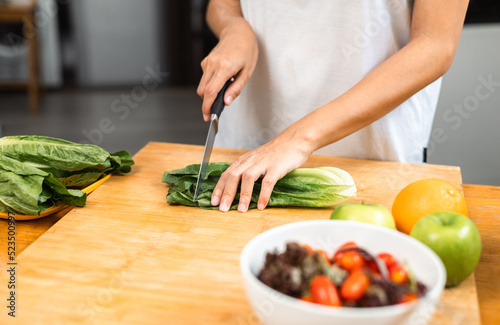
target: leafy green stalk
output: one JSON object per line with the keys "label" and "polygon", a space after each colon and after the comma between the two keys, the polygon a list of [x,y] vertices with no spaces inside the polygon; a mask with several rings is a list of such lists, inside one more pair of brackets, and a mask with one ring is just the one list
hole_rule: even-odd
{"label": "leafy green stalk", "polygon": [[50,173],[0,154],[0,211],[28,215],[38,215],[43,211],[59,203],[78,206],[84,206],[86,201],[86,194],[78,190],[69,190],[56,180]]}
{"label": "leafy green stalk", "polygon": [[42,136],[10,136],[0,138],[0,154],[4,155],[51,174],[62,184],[67,187],[82,188],[89,185],[105,175],[114,172],[127,173],[131,171],[131,167],[134,163],[131,155],[126,151],[121,151],[111,154],[98,146],[90,144],[80,144],[60,139]]}
{"label": "leafy green stalk", "polygon": [[[298,168],[287,174],[275,184],[268,206],[275,206],[327,207],[340,204],[351,198],[357,191],[352,177],[346,171],[333,167],[320,167],[318,168]],[[167,202],[171,204],[180,204],[190,206],[197,206],[205,208],[214,208],[210,202],[212,193],[222,173],[229,167],[230,163],[221,162],[217,163],[210,163],[207,167],[207,172],[199,195],[195,203],[193,200],[200,164],[190,165],[184,168],[165,172],[162,181],[170,186],[167,197]],[[249,208],[256,208],[261,186],[261,178],[255,183]],[[237,209],[239,198],[238,190],[230,209]]]}

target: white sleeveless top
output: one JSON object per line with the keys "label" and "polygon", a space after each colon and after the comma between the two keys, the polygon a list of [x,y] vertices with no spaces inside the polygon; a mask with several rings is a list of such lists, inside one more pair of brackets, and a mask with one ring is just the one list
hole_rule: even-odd
{"label": "white sleeveless top", "polygon": [[[222,114],[215,146],[235,148],[253,149],[271,140],[293,123],[347,91],[378,65],[402,48],[409,40],[413,1],[402,0],[241,0],[243,15],[253,28],[258,40],[259,56],[255,72],[238,98]],[[423,150],[429,139],[441,84],[441,78],[416,94],[381,119],[335,143],[319,149],[315,154],[381,160],[409,162],[423,162]]]}

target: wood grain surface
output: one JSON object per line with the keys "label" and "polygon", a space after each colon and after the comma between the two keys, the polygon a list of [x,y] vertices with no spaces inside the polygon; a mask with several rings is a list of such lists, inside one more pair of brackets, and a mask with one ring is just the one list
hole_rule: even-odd
{"label": "wood grain surface", "polygon": [[[130,175],[114,176],[89,196],[87,207],[75,208],[62,218],[57,216],[17,224],[17,249],[24,250],[18,257],[17,316],[15,320],[7,316],[7,308],[0,312],[0,324],[258,324],[245,297],[238,262],[242,247],[257,234],[276,226],[296,221],[328,218],[332,209],[273,208],[262,211],[253,210],[243,214],[235,211],[224,213],[180,206],[171,206],[164,202],[168,187],[160,181],[163,172],[199,162],[204,147],[159,143],[150,143],[135,156],[136,165]],[[306,166],[313,167],[330,165],[345,169],[353,176],[358,188],[358,195],[353,201],[378,202],[390,208],[397,193],[406,185],[416,180],[429,177],[440,178],[462,188],[460,170],[456,167],[421,164],[407,164],[339,158],[312,156]],[[478,225],[483,236],[483,254],[477,272],[480,286],[479,295],[484,304],[483,318],[494,319],[494,307],[499,305],[491,281],[487,276],[498,273],[493,262],[498,261],[498,224],[492,211],[484,211],[492,203],[486,195],[493,189],[488,188],[468,199],[471,217]],[[445,290],[436,314],[423,315],[424,319],[432,317],[430,324],[479,324],[479,312],[474,275],[456,288]],[[223,149],[214,149],[211,161],[231,161],[245,151]],[[0,296],[3,302],[7,296],[5,264],[6,259],[1,255]],[[6,255],[6,223],[2,219],[0,224],[1,254]],[[43,233],[39,239],[23,249]]]}
{"label": "wood grain surface", "polygon": [[500,315],[499,311],[500,305],[500,205],[500,187],[479,185],[464,184],[463,188],[469,211],[469,216],[477,226],[481,236],[482,242],[482,252],[480,260],[475,272],[475,276],[479,302],[481,319],[483,324],[500,324]]}

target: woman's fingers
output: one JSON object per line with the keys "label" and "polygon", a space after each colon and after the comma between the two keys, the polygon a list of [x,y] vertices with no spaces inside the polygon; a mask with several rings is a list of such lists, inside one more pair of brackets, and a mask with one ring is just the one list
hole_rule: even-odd
{"label": "woman's fingers", "polygon": [[217,184],[212,193],[211,202],[212,206],[219,206],[220,202],[220,197],[222,196],[222,192],[224,188],[223,183],[220,178]]}
{"label": "woman's fingers", "polygon": [[268,172],[264,177],[262,181],[261,191],[259,196],[257,208],[260,210],[264,210],[267,205],[269,201],[274,187],[276,183],[281,177],[277,174],[273,172]]}
{"label": "woman's fingers", "polygon": [[241,92],[244,86],[254,71],[257,62],[258,54],[258,47],[256,38],[249,24],[244,19],[235,22],[227,31],[216,46],[202,62],[201,65],[203,72],[197,91],[198,95],[203,98],[202,111],[205,120],[208,121],[211,113],[211,107],[217,95],[227,80],[236,76],[235,80],[227,89],[224,99],[226,106],[230,105],[234,99],[236,99]]}
{"label": "woman's fingers", "polygon": [[215,206],[219,204],[219,209],[224,212],[229,210],[236,195],[241,181],[240,195],[238,207],[238,211],[243,212],[247,211],[251,202],[254,186],[259,177],[263,176],[262,184],[258,204],[258,209],[262,210],[267,206],[274,186],[281,176],[278,172],[272,171],[265,173],[267,165],[261,162],[246,168],[242,165],[232,166],[222,174],[220,179],[213,192],[211,203]]}
{"label": "woman's fingers", "polygon": [[234,71],[234,66],[226,59],[221,59],[217,50],[214,49],[202,62],[201,65],[203,70],[203,74],[198,87],[197,92],[200,97],[203,98],[202,111],[204,120],[209,122],[210,118],[212,105],[219,92],[227,80],[237,73],[239,71]]}
{"label": "woman's fingers", "polygon": [[[211,202],[215,206],[219,205],[219,209],[222,211],[228,211],[230,208],[238,191],[238,188],[241,181],[240,198],[238,208],[239,212],[246,212],[251,202],[254,184],[256,180],[263,174],[256,168],[252,168],[251,165],[250,160],[244,160],[245,155],[233,162],[233,163],[221,176],[213,192]],[[246,163],[240,164],[241,160]]]}
{"label": "woman's fingers", "polygon": [[209,70],[207,66],[207,61],[208,57],[201,62],[201,65],[203,72],[200,82],[197,89],[197,93],[202,99],[204,96],[205,87],[210,80],[215,72],[213,68]]}
{"label": "woman's fingers", "polygon": [[239,199],[238,211],[243,212],[247,211],[251,202],[253,190],[255,182],[262,174],[256,169],[249,169],[242,173],[241,179],[240,200]]}
{"label": "woman's fingers", "polygon": [[240,94],[244,86],[248,81],[250,77],[250,73],[248,73],[247,69],[244,68],[244,69],[239,72],[234,79],[235,80],[231,83],[226,91],[224,100],[226,105],[227,106],[232,105],[231,104]]}
{"label": "woman's fingers", "polygon": [[224,192],[226,183],[226,180],[229,174],[228,172],[231,168],[235,167],[231,165],[226,171],[222,173],[212,193],[211,202],[212,206],[220,206],[221,202],[221,198]]}
{"label": "woman's fingers", "polygon": [[241,175],[236,169],[231,169],[224,172],[225,176],[226,177],[222,178],[223,182],[221,185],[223,188],[222,194],[220,198],[219,210],[225,212],[229,210],[231,206],[235,196],[237,192],[241,177]]}
{"label": "woman's fingers", "polygon": [[238,208],[241,213],[247,211],[252,200],[255,182],[262,176],[262,181],[258,201],[258,209],[263,210],[268,204],[274,187],[277,181],[292,170],[300,166],[305,162],[312,151],[307,146],[297,145],[297,141],[293,138],[295,132],[283,133],[273,140],[258,148],[248,152],[235,160],[221,176],[212,194],[211,202],[213,206],[219,205],[219,210],[224,211],[228,211],[232,204],[237,193],[241,182],[240,194]]}
{"label": "woman's fingers", "polygon": [[229,70],[219,70],[215,72],[206,86],[203,93],[203,99],[202,110],[205,122],[210,119],[212,105],[216,98],[219,92],[227,81],[229,79],[235,74]]}

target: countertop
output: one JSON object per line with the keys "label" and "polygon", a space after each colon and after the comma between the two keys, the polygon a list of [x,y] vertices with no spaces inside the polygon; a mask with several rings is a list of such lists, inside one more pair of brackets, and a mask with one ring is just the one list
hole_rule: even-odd
{"label": "countertop", "polygon": [[[500,323],[500,315],[497,310],[500,305],[500,266],[500,187],[468,184],[463,184],[463,190],[469,207],[469,216],[477,226],[480,232],[483,246],[481,258],[475,273],[475,278],[481,319],[484,324]],[[58,222],[72,218],[76,219],[83,217],[82,213],[87,211],[91,214],[93,209],[99,204],[102,198],[102,191],[97,190],[90,195],[88,207],[73,209],[69,208],[51,216],[31,221],[16,222],[16,255],[23,257],[22,252],[44,234],[52,236],[59,231],[63,235],[64,221],[59,228]],[[187,149],[176,153],[179,166],[173,166],[165,167],[164,170],[182,167],[186,165],[183,159],[191,155],[201,156],[202,147],[196,146],[175,145],[155,143],[151,143],[143,149],[139,163],[145,160],[146,156],[151,157],[155,154],[161,154],[169,150],[182,147]],[[3,273],[7,262],[7,220],[0,220],[0,269]],[[220,158],[236,157],[244,151],[235,150],[231,152],[217,149],[213,152],[215,159]],[[273,218],[277,209],[269,209],[267,215],[270,219],[264,222],[268,228],[277,225]],[[113,177],[101,187],[105,187],[106,183],[112,183],[113,179],[117,180],[116,187],[126,180],[128,176]],[[312,166],[317,166],[327,162],[327,158],[321,158],[312,159]],[[338,158],[339,167],[349,166],[352,162],[345,158]],[[152,221],[153,216],[147,216],[148,227]],[[369,189],[360,188],[362,194]],[[161,175],[158,175],[158,181],[161,185]],[[140,193],[140,195],[146,197],[149,193]],[[221,212],[215,211],[210,211],[211,214]],[[380,166],[385,166],[383,162],[379,162]],[[442,171],[446,172],[446,167],[442,167]],[[262,214],[259,219],[266,217]],[[142,168],[140,172],[144,172],[145,168]],[[314,218],[315,211],[310,218]],[[403,171],[399,167],[399,172]]]}

